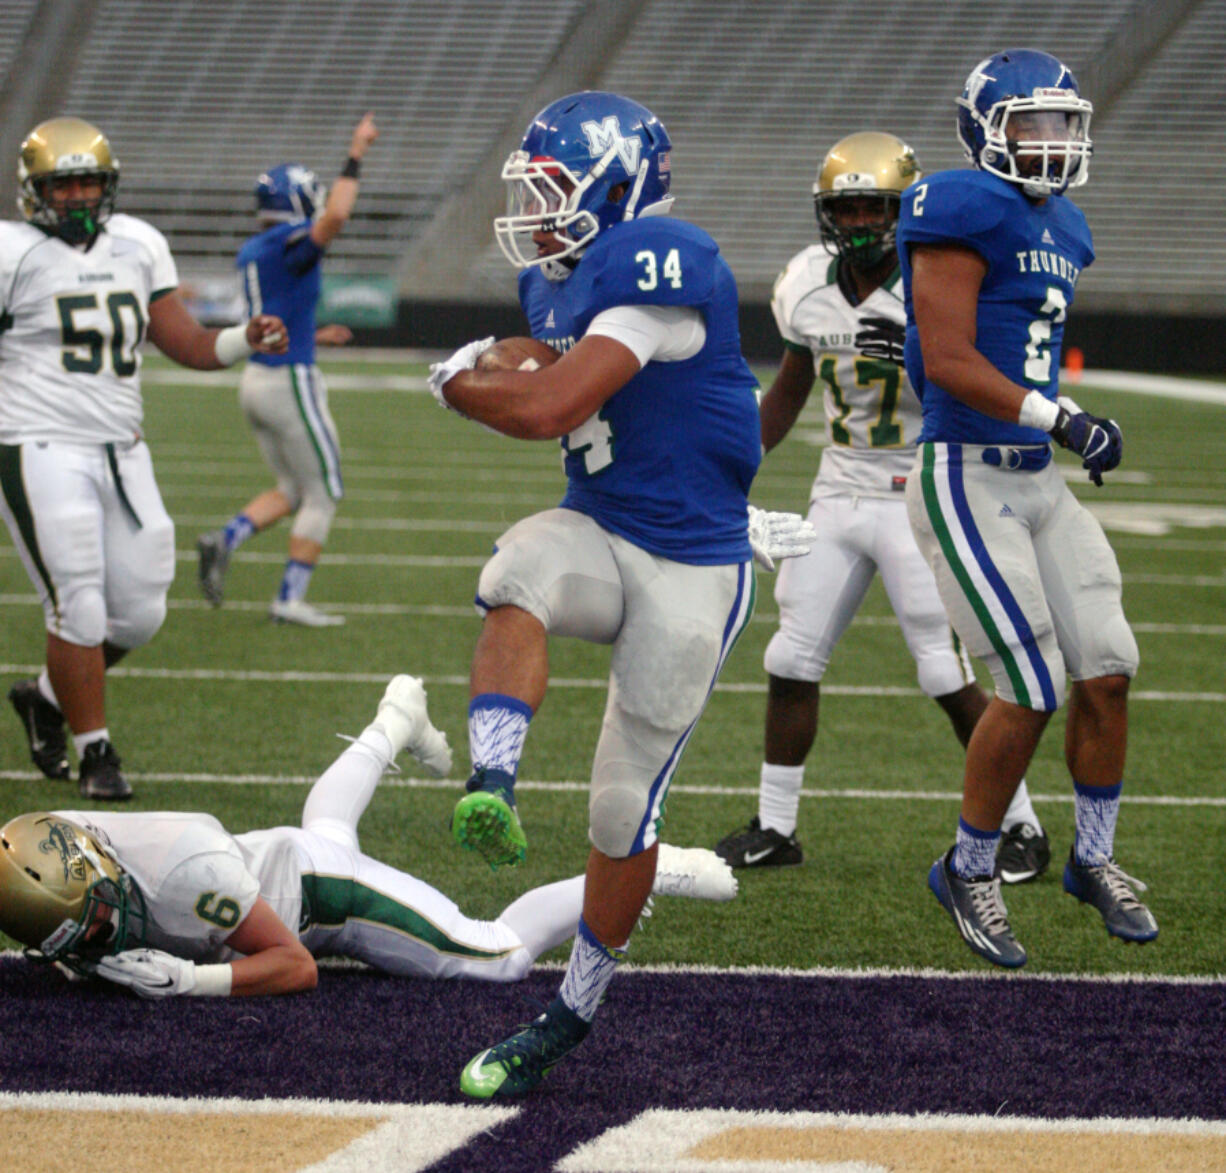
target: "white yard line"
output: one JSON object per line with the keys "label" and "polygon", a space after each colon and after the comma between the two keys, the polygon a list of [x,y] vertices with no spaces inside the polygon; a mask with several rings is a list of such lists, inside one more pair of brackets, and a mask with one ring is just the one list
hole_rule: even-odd
{"label": "white yard line", "polygon": [[[218,668],[163,668],[118,666],[107,671],[109,679],[206,680],[224,683],[316,684],[386,684],[387,672],[353,672],[242,670]],[[1130,692],[1129,700],[1186,703],[1226,704],[1226,692],[1184,692],[1135,690]],[[898,686],[847,686],[829,685],[823,687],[823,694],[856,697],[919,697],[923,695],[918,688]],[[578,689],[605,690],[609,684],[607,678],[577,678],[553,677],[550,682],[551,689]],[[766,682],[719,682],[714,691],[729,693],[764,694],[767,689]],[[0,663],[0,674],[32,675],[40,672],[42,665],[33,663]],[[466,686],[470,683],[468,675],[432,675],[421,677],[426,684]]]}

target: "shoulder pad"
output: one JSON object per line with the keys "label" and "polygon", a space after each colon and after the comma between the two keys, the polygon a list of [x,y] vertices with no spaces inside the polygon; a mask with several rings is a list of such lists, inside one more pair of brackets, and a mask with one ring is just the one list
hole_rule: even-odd
{"label": "shoulder pad", "polygon": [[627,304],[662,305],[699,305],[709,301],[714,287],[718,247],[708,234],[691,225],[661,217],[628,222],[606,231],[588,251],[581,262],[582,266],[592,265],[586,272],[592,292],[593,308],[597,310]]}
{"label": "shoulder pad", "polygon": [[911,242],[940,241],[964,241],[971,246],[980,242],[1008,216],[1013,202],[1013,191],[993,177],[973,170],[939,172],[904,190],[898,232],[899,238]]}
{"label": "shoulder pad", "polygon": [[814,291],[831,284],[837,259],[830,256],[821,245],[811,245],[793,256],[776,280],[772,293],[772,307],[778,320],[789,320],[798,303]]}

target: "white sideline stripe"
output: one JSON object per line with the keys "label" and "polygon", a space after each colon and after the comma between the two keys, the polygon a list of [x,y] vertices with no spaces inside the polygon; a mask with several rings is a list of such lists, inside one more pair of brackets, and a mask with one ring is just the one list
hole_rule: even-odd
{"label": "white sideline stripe", "polygon": [[1069,380],[1062,372],[1060,390],[1075,399],[1078,387],[1094,387],[1100,389],[1150,395],[1157,397],[1226,406],[1226,383],[1205,381],[1100,369],[1083,371],[1078,381]]}
{"label": "white sideline stripe", "polygon": [[[1212,986],[1226,983],[1226,973],[1182,975],[1175,974],[1047,972],[1035,970],[983,970],[949,971],[928,967],[865,967],[849,968],[831,967],[791,968],[774,966],[720,966],[671,963],[646,965],[627,960],[619,965],[619,974],[734,976],[857,980],[891,978],[914,978],[953,981],[985,982],[996,981],[1021,982],[1071,982],[1092,985],[1144,985],[1163,984],[1197,986]],[[320,958],[321,969],[360,970],[368,968],[365,964],[350,958]],[[533,969],[564,972],[568,963],[560,961],[543,961],[534,964]],[[22,950],[0,950],[0,958],[24,956]],[[0,1092],[0,1108],[4,1103],[4,1096],[14,1094]],[[307,1103],[326,1103],[330,1101],[303,1101]]]}
{"label": "white sideline stripe", "polygon": [[55,1092],[31,1093],[0,1092],[0,1111],[8,1109],[129,1113],[140,1112],[170,1116],[283,1116],[312,1117],[331,1121],[341,1118],[375,1119],[383,1122],[309,1166],[294,1164],[299,1173],[354,1173],[375,1169],[392,1169],[414,1173],[463,1148],[475,1136],[518,1115],[518,1109],[491,1105],[396,1104],[295,1098],[248,1101],[235,1098],[177,1098],[123,1094]]}
{"label": "white sideline stripe", "polygon": [[[386,603],[366,604],[329,604],[329,610],[352,615],[399,615],[473,619],[478,615],[475,606],[427,605]],[[1140,633],[1199,636],[1226,636],[1226,624],[1186,624],[1131,622],[1132,631]],[[898,628],[900,623],[895,615],[858,616],[851,621],[853,626]],[[238,612],[265,612],[269,606],[267,600],[239,601],[227,598],[223,609]],[[172,599],[168,600],[168,609],[188,611],[210,611],[215,609],[203,599]],[[33,606],[39,603],[35,594],[0,593],[0,606]],[[750,621],[758,624],[779,622],[778,612],[756,611]],[[245,556],[240,554],[234,557],[240,561]]]}
{"label": "white sideline stripe", "polygon": [[[127,777],[143,784],[168,784],[199,783],[240,786],[309,785],[316,781],[314,776],[287,774],[238,774],[195,772],[125,772]],[[802,788],[799,796],[812,799],[959,802],[962,796],[959,790],[948,791]],[[1133,806],[1193,807],[1226,807],[1226,796],[1188,796],[1134,795],[1125,790],[1120,801]],[[669,793],[716,796],[758,795],[758,785],[700,785],[674,782]],[[437,790],[454,790],[462,780],[393,776],[385,776],[379,783],[382,788]],[[517,792],[587,793],[589,782],[580,780],[517,780]],[[40,781],[43,776],[35,770],[0,770],[0,781]],[[1033,802],[1071,804],[1075,797],[1070,793],[1030,794]]]}
{"label": "white sideline stripe", "polygon": [[[1100,369],[1083,371],[1076,381],[1062,376],[1060,389],[1075,398],[1077,389],[1087,387],[1226,406],[1226,383]],[[426,391],[428,387],[424,376],[354,374],[331,368],[331,364],[320,364],[330,391]],[[149,365],[142,370],[142,383],[147,386],[169,386],[212,387],[236,385],[237,377],[233,371],[195,371],[175,366],[165,368]],[[366,362],[427,362],[431,356],[421,352],[406,356],[384,357],[368,353],[360,355],[351,352],[346,357]]]}
{"label": "white sideline stripe", "polygon": [[[307,671],[290,671],[116,667],[108,670],[108,678],[203,680],[227,682],[307,683],[387,683],[388,672],[358,673]],[[823,687],[823,692],[832,695],[864,697],[916,697],[924,695],[918,688],[897,686],[830,686]],[[1129,700],[1186,702],[1226,703],[1226,693],[1206,692],[1170,692],[1138,690],[1129,693]],[[608,678],[571,678],[557,677],[550,680],[551,688],[607,689]],[[716,684],[715,691],[730,693],[766,693],[767,684],[760,682],[731,682]],[[468,686],[468,675],[433,675],[421,677],[426,684]],[[36,674],[42,670],[42,664],[16,663],[0,663],[0,673]]]}
{"label": "white sideline stripe", "polygon": [[[422,376],[330,372],[322,367],[329,392],[360,393],[383,392],[423,392],[428,390],[426,378]],[[141,379],[143,386],[205,388],[236,387],[238,380],[237,374],[229,370],[211,371],[199,371],[176,367],[168,369],[142,369]]]}

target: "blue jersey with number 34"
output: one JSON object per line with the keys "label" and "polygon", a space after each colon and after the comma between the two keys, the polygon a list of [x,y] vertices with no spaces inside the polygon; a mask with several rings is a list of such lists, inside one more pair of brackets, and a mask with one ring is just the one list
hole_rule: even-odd
{"label": "blue jersey with number 34", "polygon": [[1040,205],[1029,200],[1017,185],[981,171],[958,170],[934,173],[904,191],[897,238],[904,284],[907,319],[905,358],[908,375],[923,405],[924,423],[919,442],[959,442],[985,444],[1047,444],[1047,432],[988,417],[956,399],[926,377],[913,310],[910,248],[916,245],[959,245],[975,251],[988,266],[979,292],[975,347],[1007,378],[1054,401],[1057,395],[1061,345],[1065,321],[1079,275],[1094,259],[1091,236],[1082,211],[1064,196],[1052,196]]}
{"label": "blue jersey with number 34", "polygon": [[520,275],[520,298],[534,336],[562,351],[574,346],[600,311],[622,305],[692,306],[703,314],[706,343],[695,356],[679,362],[649,362],[592,417],[562,440],[568,489],[561,506],[590,515],[605,528],[660,556],[688,564],[715,565],[746,561],[751,555],[747,534],[747,494],[761,457],[756,381],[741,355],[735,280],[711,236],[690,224],[665,218],[649,218],[617,224],[597,237],[567,280],[553,284],[535,267]]}

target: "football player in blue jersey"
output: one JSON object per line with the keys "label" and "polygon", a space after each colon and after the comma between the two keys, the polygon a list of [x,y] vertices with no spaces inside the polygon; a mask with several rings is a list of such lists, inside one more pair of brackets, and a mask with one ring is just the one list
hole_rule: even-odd
{"label": "football player in blue jersey", "polygon": [[975,170],[940,172],[904,191],[898,236],[907,306],[906,366],[923,406],[923,430],[906,494],[912,529],[935,574],[949,616],[969,649],[991,668],[997,691],[969,741],[956,843],[930,868],[929,885],[972,950],[999,966],[1017,967],[1026,963],[991,871],[1003,814],[1052,714],[1063,702],[1069,675],[1065,753],[1075,790],[1075,839],[1062,877],[1065,891],[1098,909],[1111,935],[1142,943],[1158,936],[1156,920],[1134,892],[1145,887],[1122,870],[1114,860],[1114,838],[1125,760],[1128,688],[1139,664],[1138,646],[1122,611],[1120,568],[1098,522],[1075,499],[1052,460],[1051,440],[1078,454],[1095,485],[1121,461],[1122,435],[1115,421],[1094,417],[1057,392],[1064,321],[1080,274],[1095,256],[1084,216],[1064,193],[1086,181],[1091,145],[1088,131],[1092,108],[1066,66],[1047,53],[1024,49],[1001,52],[975,66],[959,99],[958,134]]}
{"label": "football player in blue jersey", "polygon": [[[472,371],[492,339],[471,343],[431,370],[430,385],[442,404],[509,436],[561,440],[568,485],[561,507],[526,518],[501,537],[480,578],[476,602],[485,615],[471,670],[470,749],[474,773],[453,815],[453,836],[497,866],[522,860],[526,845],[512,789],[528,725],[546,694],[548,635],[573,636],[612,646],[611,678],[604,721],[591,772],[590,841],[582,919],[560,993],[535,1022],[471,1060],[460,1078],[465,1093],[482,1098],[523,1094],[585,1036],[651,888],[664,801],[677,765],[723,662],[753,611],[754,583],[746,497],[761,456],[756,381],[741,355],[735,281],[710,235],[670,217],[671,140],[650,110],[617,94],[584,91],[553,102],[537,115],[501,172],[510,195],[508,215],[495,220],[496,238],[520,273],[519,295],[534,337],[563,353],[558,362],[530,371]],[[783,541],[765,556],[804,552],[807,531],[797,515],[772,515]]]}
{"label": "football player in blue jersey", "polygon": [[337,429],[328,410],[326,388],[315,358],[316,344],[339,345],[351,340],[347,327],[332,325],[316,328],[316,309],[321,287],[321,260],[326,248],[345,226],[357,201],[360,163],[378,135],[373,114],[367,112],[353,130],[346,164],[328,192],[311,172],[297,163],[282,164],[260,175],[254,191],[261,231],[242,246],[236,259],[249,312],[275,312],[288,324],[290,351],[277,357],[255,356],[246,366],[240,384],[240,403],[265,458],[277,478],[276,486],[254,497],[220,529],[203,535],[197,541],[199,583],[204,596],[215,608],[222,604],[225,575],[233,552],[250,538],[293,512],[287,564],[269,615],[276,621],[315,627],[343,624],[344,618],[310,605],[304,597],[343,492]]}

